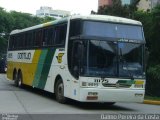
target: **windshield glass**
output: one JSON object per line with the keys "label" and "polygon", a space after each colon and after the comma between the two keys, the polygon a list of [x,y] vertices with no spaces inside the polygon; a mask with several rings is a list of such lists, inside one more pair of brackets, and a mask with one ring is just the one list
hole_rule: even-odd
{"label": "windshield glass", "polygon": [[143,41],[144,40],[142,26],[132,25],[121,24],[113,23],[98,22],[92,21],[84,21],[83,26],[83,33],[81,34],[88,36],[94,36],[114,38],[129,39],[135,40],[139,40]]}
{"label": "windshield glass", "polygon": [[86,58],[85,70],[84,74],[91,76],[115,76],[117,75],[117,71],[116,52],[117,51],[116,44],[113,42],[100,41],[94,40],[90,40],[92,41],[87,41],[86,50],[87,48]]}
{"label": "windshield glass", "polygon": [[83,70],[82,75],[87,76],[91,76],[110,77],[126,77],[142,78],[143,76],[143,45],[139,44],[128,43],[103,41],[99,40],[89,40],[85,41],[85,51],[88,51],[84,53],[83,65],[82,66]]}
{"label": "windshield glass", "polygon": [[137,78],[142,77],[143,73],[143,46],[141,44],[125,43],[118,43],[119,55],[118,54],[119,58],[119,76],[124,77],[133,77]]}

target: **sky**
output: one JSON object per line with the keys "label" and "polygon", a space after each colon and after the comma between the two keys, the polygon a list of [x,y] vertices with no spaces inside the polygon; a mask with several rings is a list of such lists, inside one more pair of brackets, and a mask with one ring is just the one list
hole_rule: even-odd
{"label": "sky", "polygon": [[91,10],[97,11],[98,7],[98,0],[0,0],[0,7],[4,8],[7,11],[16,10],[14,11],[21,12],[30,13],[34,15],[36,14],[36,10],[40,9],[41,6],[46,6],[51,7],[55,10],[65,10],[69,11],[73,14],[77,14],[86,15],[90,14]]}

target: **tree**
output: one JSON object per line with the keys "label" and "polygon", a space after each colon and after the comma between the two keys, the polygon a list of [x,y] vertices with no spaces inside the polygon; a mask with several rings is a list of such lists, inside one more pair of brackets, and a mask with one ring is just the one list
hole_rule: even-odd
{"label": "tree", "polygon": [[138,4],[140,0],[135,0],[129,5],[122,5],[121,0],[113,0],[112,3],[112,5],[106,6],[101,6],[98,10],[98,14],[107,15],[119,16],[121,17],[132,18],[135,16],[133,16],[135,11],[137,11],[137,4]]}
{"label": "tree", "polygon": [[149,58],[147,68],[146,77],[147,75],[146,89],[146,93],[147,95],[156,96],[160,96],[160,91],[159,93],[160,85],[160,73],[159,75],[160,69],[160,49],[159,44],[160,46],[160,39],[159,41],[160,35],[160,6],[157,6],[150,11],[151,12],[140,11],[136,11],[134,14],[134,18],[142,22],[144,28],[144,32],[146,40],[146,47],[148,48],[149,52]]}
{"label": "tree", "polygon": [[159,50],[160,52],[160,46],[159,48],[160,42],[160,5],[156,7],[152,10],[152,20],[153,18],[152,23],[152,30],[153,32],[151,37],[152,37],[151,41],[152,39],[151,46],[152,44],[151,48],[153,51],[151,55],[151,56],[154,61],[152,61],[152,64],[160,64],[160,54]]}
{"label": "tree", "polygon": [[55,18],[46,16],[47,17],[42,18],[41,23],[44,23],[56,20]]}
{"label": "tree", "polygon": [[8,37],[9,39],[9,33],[13,30],[17,29],[21,29],[32,26],[46,22],[51,21],[56,19],[48,17],[42,18],[40,18],[32,15],[28,13],[23,13],[14,11],[8,12],[4,10],[4,9],[0,7],[0,55],[6,53],[7,49]]}
{"label": "tree", "polygon": [[122,5],[121,0],[113,0],[112,3],[112,5],[106,6],[101,6],[98,10],[98,14],[106,15],[121,16],[126,16],[127,12],[125,9],[127,9],[123,6]]}
{"label": "tree", "polygon": [[127,8],[128,14],[129,19],[130,18],[134,18],[134,14],[137,10],[137,6],[140,1],[141,0],[132,0],[131,4],[127,5],[129,7]]}
{"label": "tree", "polygon": [[12,22],[13,24],[12,20],[13,22],[12,16],[10,16],[10,14],[6,12],[3,8],[0,7],[0,24],[1,22],[0,27],[0,54],[2,54],[6,53],[7,44],[7,40],[10,32],[12,28]]}

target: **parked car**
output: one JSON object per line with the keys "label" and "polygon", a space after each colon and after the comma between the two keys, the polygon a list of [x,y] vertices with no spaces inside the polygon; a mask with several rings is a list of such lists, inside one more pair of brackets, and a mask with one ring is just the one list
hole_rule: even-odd
{"label": "parked car", "polygon": [[0,61],[0,73],[6,73],[7,71],[7,63],[6,58],[1,58]]}

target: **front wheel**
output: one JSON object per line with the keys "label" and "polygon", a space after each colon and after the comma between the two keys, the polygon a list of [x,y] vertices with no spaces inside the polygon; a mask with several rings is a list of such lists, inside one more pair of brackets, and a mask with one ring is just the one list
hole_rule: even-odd
{"label": "front wheel", "polygon": [[56,100],[60,103],[65,103],[66,102],[66,98],[64,96],[64,85],[61,79],[59,79],[56,84],[55,92],[56,98]]}

